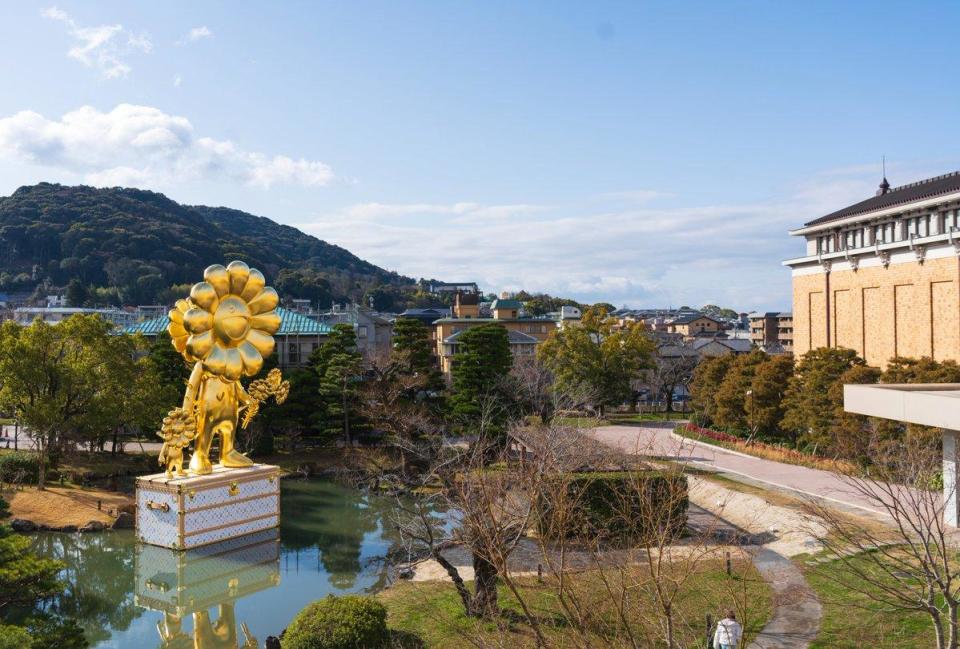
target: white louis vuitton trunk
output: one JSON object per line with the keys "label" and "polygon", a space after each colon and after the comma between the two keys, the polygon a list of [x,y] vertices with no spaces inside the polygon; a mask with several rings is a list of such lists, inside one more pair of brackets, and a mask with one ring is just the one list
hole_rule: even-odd
{"label": "white louis vuitton trunk", "polygon": [[135,556],[136,594],[135,604],[179,616],[225,604],[279,584],[279,532],[275,528],[219,542],[183,552],[147,545],[138,545]]}
{"label": "white louis vuitton trunk", "polygon": [[163,473],[139,477],[137,481],[137,538],[144,543],[177,550],[193,548],[279,526],[280,508],[280,492],[279,467],[257,464],[247,468],[235,469],[216,468],[208,475],[169,478]]}

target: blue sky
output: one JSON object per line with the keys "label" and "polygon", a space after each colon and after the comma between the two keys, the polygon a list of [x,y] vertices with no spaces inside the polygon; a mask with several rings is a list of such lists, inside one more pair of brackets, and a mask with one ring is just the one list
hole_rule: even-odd
{"label": "blue sky", "polygon": [[895,185],[959,169],[956,29],[960,11],[957,3],[671,3],[539,2],[161,3],[5,3],[0,30],[0,195],[40,180],[152,188],[182,202],[232,206],[288,223],[406,275],[479,282],[488,290],[524,288],[636,306],[718,303],[745,310],[790,308],[789,274],[779,263],[803,249],[785,230],[871,194],[878,183],[880,155],[887,154],[889,180]]}

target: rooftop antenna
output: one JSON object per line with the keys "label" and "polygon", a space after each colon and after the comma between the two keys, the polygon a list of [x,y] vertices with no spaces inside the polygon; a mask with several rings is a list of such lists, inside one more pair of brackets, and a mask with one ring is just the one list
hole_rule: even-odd
{"label": "rooftop antenna", "polygon": [[876,194],[878,196],[886,194],[890,189],[890,185],[886,178],[885,169],[885,155],[882,155],[882,171],[883,177]]}

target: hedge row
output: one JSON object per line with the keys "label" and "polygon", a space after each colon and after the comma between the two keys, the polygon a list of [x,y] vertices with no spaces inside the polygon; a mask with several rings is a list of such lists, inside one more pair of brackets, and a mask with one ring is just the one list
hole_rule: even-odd
{"label": "hedge row", "polygon": [[549,539],[570,538],[599,541],[606,544],[623,545],[653,542],[659,534],[671,538],[681,535],[686,524],[689,500],[686,479],[681,473],[666,471],[631,471],[627,472],[588,472],[564,474],[555,478],[552,487],[545,489],[538,501],[538,532]]}

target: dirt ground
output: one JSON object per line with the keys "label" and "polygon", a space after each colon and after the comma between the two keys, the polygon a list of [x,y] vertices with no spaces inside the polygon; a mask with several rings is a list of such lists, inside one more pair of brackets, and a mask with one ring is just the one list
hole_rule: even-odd
{"label": "dirt ground", "polygon": [[[7,490],[0,493],[10,505],[11,519],[16,518],[29,520],[38,525],[56,528],[71,525],[81,526],[91,521],[96,521],[109,525],[114,519],[116,511],[120,506],[133,504],[133,499],[123,494],[98,489],[74,487],[49,487],[43,491],[31,487],[18,490]],[[102,509],[98,510],[97,501],[101,501]]]}

